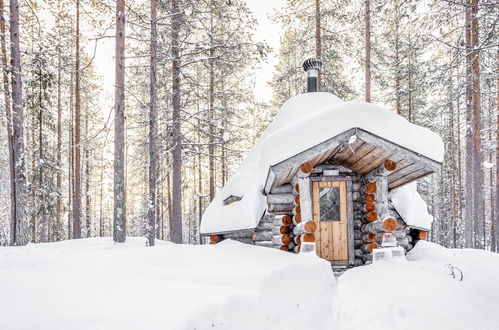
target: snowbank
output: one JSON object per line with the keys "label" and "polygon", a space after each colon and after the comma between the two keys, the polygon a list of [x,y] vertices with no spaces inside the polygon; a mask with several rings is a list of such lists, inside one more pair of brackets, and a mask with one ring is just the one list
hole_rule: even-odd
{"label": "snowbank", "polygon": [[[410,123],[404,118],[378,105],[362,102],[343,102],[333,94],[322,93],[306,93],[294,97],[285,102],[276,116],[264,132],[235,173],[213,200],[205,211],[201,225],[201,232],[206,234],[243,229],[255,228],[266,208],[266,201],[262,193],[270,167],[318,144],[353,128],[360,128],[441,163],[444,150],[442,139],[430,130]],[[231,195],[242,197],[241,201],[224,206],[223,201]]]}
{"label": "snowbank", "polygon": [[431,229],[431,224],[433,220],[433,216],[428,212],[427,205],[420,195],[417,190],[417,182],[416,181],[390,191],[389,197],[393,205],[406,224],[412,227],[429,230]]}
{"label": "snowbank", "polygon": [[[499,322],[498,304],[499,298],[499,255],[482,250],[462,249],[447,249],[433,243],[419,241],[415,248],[407,255],[408,262],[376,264],[352,269],[339,278],[333,306],[337,328],[343,330],[368,328],[372,330],[379,329],[388,330],[392,329],[467,330],[474,329],[487,330],[497,329]],[[455,268],[456,279],[450,275],[451,269],[449,265],[459,268],[463,274],[463,280],[459,281],[459,271]]]}
{"label": "snowbank", "polygon": [[272,249],[256,247],[232,241],[225,241],[216,245],[192,246],[158,242],[158,246],[147,248],[143,238],[128,238],[126,243],[115,246],[109,238],[95,238],[44,244],[31,244],[25,247],[0,247],[0,328],[12,330],[31,329],[107,329],[256,329],[327,329],[331,323],[332,292],[334,280],[329,263],[312,255],[296,255]]}

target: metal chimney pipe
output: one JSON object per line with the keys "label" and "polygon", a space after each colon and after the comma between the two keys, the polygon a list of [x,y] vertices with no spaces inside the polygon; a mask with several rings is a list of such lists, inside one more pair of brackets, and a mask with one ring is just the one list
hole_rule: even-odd
{"label": "metal chimney pipe", "polygon": [[318,92],[320,89],[319,82],[318,77],[319,79],[319,73],[322,68],[322,61],[317,57],[312,57],[304,61],[303,66],[304,71],[307,72],[307,92]]}

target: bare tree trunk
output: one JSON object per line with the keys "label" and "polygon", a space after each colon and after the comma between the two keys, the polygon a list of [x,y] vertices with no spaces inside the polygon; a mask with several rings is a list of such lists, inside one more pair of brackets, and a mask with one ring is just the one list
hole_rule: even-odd
{"label": "bare tree trunk", "polygon": [[23,245],[27,244],[29,239],[28,230],[28,224],[26,211],[27,195],[25,168],[24,135],[24,117],[22,91],[21,69],[20,48],[19,21],[19,5],[17,0],[10,0],[10,27],[11,59],[12,70],[11,79],[12,101],[13,111],[12,115],[13,129],[13,154],[15,181],[15,196],[14,245]]}
{"label": "bare tree trunk", "polygon": [[67,238],[71,240],[72,236],[73,209],[74,174],[74,133],[73,129],[74,125],[73,102],[73,73],[71,73],[70,84],[70,110],[69,108],[70,117],[68,135],[69,144],[68,153],[69,151],[68,160],[68,213],[67,234]]}
{"label": "bare tree trunk", "polygon": [[[214,61],[214,49],[210,47],[209,54],[209,123],[208,121],[209,129],[209,142],[208,146],[209,160],[209,188],[210,202],[215,196],[215,154],[214,139],[215,133],[213,121],[214,121]],[[213,0],[212,2],[210,17],[210,44],[213,44],[213,17],[214,13],[213,4]]]}
{"label": "bare tree trunk", "polygon": [[[85,214],[86,234],[86,238],[91,237],[91,206],[90,183],[90,150],[87,142],[85,146],[84,156],[85,168]],[[86,101],[85,114],[85,141],[89,141],[89,136],[88,131],[89,127],[89,120],[88,116],[89,116],[88,104]],[[88,97],[86,100],[88,101]]]}
{"label": "bare tree trunk", "polygon": [[371,35],[370,12],[370,0],[365,0],[364,6],[365,24],[365,98],[366,102],[371,102],[371,39]]}
{"label": "bare tree trunk", "polygon": [[61,45],[58,45],[57,50],[58,61],[57,82],[57,136],[56,149],[57,164],[58,168],[56,176],[56,189],[57,193],[56,208],[56,216],[55,233],[54,240],[60,240],[61,222],[61,212],[62,202],[61,183],[62,185],[61,177],[61,173],[60,169],[62,164],[61,163],[62,157],[61,153],[62,145],[62,86],[61,48],[60,50]]}
{"label": "bare tree trunk", "polygon": [[[316,22],[315,31],[315,39],[316,53],[316,57],[321,58],[322,54],[321,37],[321,15],[320,0],[316,0],[315,3],[316,8],[315,17],[315,24]],[[319,71],[318,80],[318,85],[320,89],[321,87],[322,73],[323,72]]]}
{"label": "bare tree trunk", "polygon": [[10,93],[7,58],[6,41],[5,39],[6,35],[6,28],[4,12],[4,1],[0,0],[0,33],[2,52],[3,80],[4,103],[6,118],[6,131],[8,143],[9,161],[10,201],[10,206],[11,216],[10,214],[9,245],[15,245],[15,221],[16,217],[15,196],[15,182],[14,159],[13,141],[12,122],[11,96]]}
{"label": "bare tree trunk", "polygon": [[[473,149],[473,138],[472,134],[473,114],[472,98],[473,86],[471,75],[472,57],[471,26],[471,15],[469,7],[466,7],[465,24],[466,60],[466,132],[465,147],[466,151],[465,156],[465,247],[469,248],[473,247],[473,235],[474,199],[474,191],[473,172],[474,168]],[[468,1],[470,4],[471,0]]]}
{"label": "bare tree trunk", "polygon": [[124,242],[126,238],[126,222],[125,217],[126,213],[125,194],[124,157],[125,138],[124,134],[125,126],[125,119],[124,115],[125,109],[125,56],[124,52],[125,48],[125,4],[124,0],[116,0],[116,51],[115,58],[116,64],[115,68],[116,72],[115,83],[115,125],[114,148],[114,215],[113,238],[115,242]]}
{"label": "bare tree trunk", "polygon": [[148,229],[147,233],[149,246],[155,246],[156,228],[156,195],[157,161],[157,143],[156,139],[157,131],[157,111],[156,107],[157,93],[156,70],[157,39],[156,18],[157,0],[151,0],[150,4],[151,16],[151,33],[150,56],[150,98],[149,121],[149,183],[148,210]]}
{"label": "bare tree trunk", "polygon": [[76,34],[75,77],[75,115],[74,122],[75,120],[74,141],[75,148],[74,159],[74,179],[73,202],[73,239],[81,238],[81,145],[81,126],[80,122],[81,118],[81,102],[80,79],[81,74],[80,71],[80,0],[76,0]]}
{"label": "bare tree trunk", "polygon": [[182,243],[182,147],[181,122],[180,81],[180,55],[179,34],[181,26],[181,20],[178,0],[172,0],[172,29],[171,33],[172,63],[172,103],[173,111],[172,118],[173,124],[172,128],[173,138],[172,163],[172,214],[170,231],[171,233],[171,240],[176,243]]}
{"label": "bare tree trunk", "polygon": [[478,8],[478,0],[471,0],[471,41],[472,53],[471,57],[472,65],[472,72],[471,76],[472,82],[472,94],[473,122],[472,120],[473,158],[474,162],[473,167],[473,180],[474,188],[473,196],[474,212],[473,217],[475,225],[475,232],[476,238],[475,247],[480,248],[484,248],[485,240],[483,233],[485,225],[484,220],[483,201],[484,197],[482,160],[481,143],[481,100],[480,75],[479,40]]}

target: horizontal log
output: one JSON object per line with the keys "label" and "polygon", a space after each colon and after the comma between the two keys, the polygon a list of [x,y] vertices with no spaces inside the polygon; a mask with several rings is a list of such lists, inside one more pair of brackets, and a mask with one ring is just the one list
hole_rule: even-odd
{"label": "horizontal log", "polygon": [[299,184],[297,183],[296,184],[295,183],[293,187],[293,191],[295,194],[299,194]]}
{"label": "horizontal log", "polygon": [[299,205],[300,203],[300,196],[301,195],[298,194],[294,195],[294,203],[295,205]]}
{"label": "horizontal log", "polygon": [[302,222],[293,228],[293,233],[296,235],[301,235],[307,233],[312,233],[316,231],[317,227],[316,223],[313,221],[305,221],[307,222]]}
{"label": "horizontal log", "polygon": [[289,249],[287,245],[282,245],[278,247],[281,251],[283,251],[288,252],[289,250]]}
{"label": "horizontal log", "polygon": [[357,248],[361,248],[359,247],[365,243],[363,240],[354,240],[354,247]]}
{"label": "horizontal log", "polygon": [[362,239],[362,235],[363,235],[361,230],[354,229],[354,239]]}
{"label": "horizontal log", "polygon": [[300,251],[300,245],[296,245],[298,246],[295,246],[293,250],[295,253],[299,253]]}
{"label": "horizontal log", "polygon": [[386,159],[383,164],[369,172],[364,175],[360,180],[361,183],[373,182],[377,180],[378,177],[383,176],[387,177],[386,176],[396,169],[396,163],[388,159]]}
{"label": "horizontal log", "polygon": [[[383,240],[383,235],[386,233],[379,233],[375,234],[369,233],[370,234],[365,234],[362,236],[362,240],[365,244],[366,243],[376,242],[377,244],[381,244]],[[392,233],[398,241],[407,238],[406,233],[404,230],[396,230],[392,232]]]}
{"label": "horizontal log", "polygon": [[278,226],[289,226],[292,222],[292,217],[289,215],[276,215],[274,219],[273,226],[273,227]]}
{"label": "horizontal log", "polygon": [[420,231],[418,237],[419,235],[419,239],[422,240],[426,240],[427,238],[427,236],[428,232],[426,231]]}
{"label": "horizontal log", "polygon": [[273,231],[263,231],[261,232],[254,232],[252,236],[252,240],[255,241],[268,241],[272,240],[273,236],[274,236],[272,232]]}
{"label": "horizontal log", "polygon": [[275,247],[275,244],[271,241],[255,241],[255,243],[253,243],[257,246],[266,247]]}
{"label": "horizontal log", "polygon": [[292,203],[288,203],[284,204],[268,204],[268,209],[267,207],[268,212],[281,212],[292,213],[294,206],[294,204]]}
{"label": "horizontal log", "polygon": [[277,235],[273,236],[272,242],[273,241],[275,245],[286,245],[290,243],[291,242],[291,238],[288,234],[285,234],[281,235]]}
{"label": "horizontal log", "polygon": [[295,198],[296,197],[292,194],[291,193],[287,194],[268,194],[267,197],[267,203],[272,204],[284,204],[293,203]]}
{"label": "horizontal log", "polygon": [[252,238],[253,232],[248,230],[244,230],[246,231],[238,231],[226,233],[223,235],[225,239],[226,238],[236,239],[243,238]]}
{"label": "horizontal log", "polygon": [[359,248],[354,250],[354,254],[355,258],[361,258],[364,254],[364,252]]}
{"label": "horizontal log", "polygon": [[286,184],[279,186],[272,189],[271,192],[273,194],[291,193],[292,193],[293,189],[293,188],[291,184]]}
{"label": "horizontal log", "polygon": [[360,183],[356,182],[352,183],[352,191],[358,192],[359,191],[361,186]]}
{"label": "horizontal log", "polygon": [[358,229],[360,230],[363,224],[364,223],[360,220],[357,219],[353,221],[354,227],[354,229]]}
{"label": "horizontal log", "polygon": [[383,220],[377,220],[363,225],[362,228],[362,232],[366,234],[375,234],[383,232],[390,232],[394,231],[397,227],[398,224],[395,218],[387,218]]}
{"label": "horizontal log", "polygon": [[300,205],[295,205],[293,204],[294,207],[292,209],[292,213],[295,215],[301,213],[301,209]]}
{"label": "horizontal log", "polygon": [[293,239],[293,240],[295,244],[296,245],[300,245],[301,243],[301,236],[295,236]]}
{"label": "horizontal log", "polygon": [[276,215],[271,213],[266,212],[260,220],[260,223],[273,223],[274,220]]}
{"label": "horizontal log", "polygon": [[276,225],[272,222],[268,223],[269,222],[260,222],[256,228],[255,227],[255,231],[271,231],[275,226]]}
{"label": "horizontal log", "polygon": [[313,164],[310,162],[306,162],[302,164],[301,163],[298,173],[299,176],[308,176],[313,170]]}
{"label": "horizontal log", "polygon": [[210,244],[215,244],[220,241],[220,238],[222,238],[218,235],[211,235],[209,236],[210,240]]}
{"label": "horizontal log", "polygon": [[361,198],[359,197],[361,196],[359,192],[355,191],[352,191],[352,199],[355,201]]}
{"label": "horizontal log", "polygon": [[360,266],[364,265],[364,260],[362,259],[356,258],[354,261],[354,265],[356,266]]}
{"label": "horizontal log", "polygon": [[372,211],[368,212],[365,216],[365,220],[366,218],[367,222],[372,222],[378,220],[378,216],[376,211]]}
{"label": "horizontal log", "polygon": [[375,211],[376,210],[376,206],[374,202],[365,202],[367,203],[363,204],[363,211],[367,212],[371,211]]}

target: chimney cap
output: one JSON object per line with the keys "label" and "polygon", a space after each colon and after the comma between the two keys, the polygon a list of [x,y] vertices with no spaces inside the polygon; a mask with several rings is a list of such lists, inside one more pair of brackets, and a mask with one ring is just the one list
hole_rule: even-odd
{"label": "chimney cap", "polygon": [[312,69],[319,70],[319,72],[322,68],[322,62],[320,58],[318,57],[312,57],[307,59],[306,59],[303,64],[303,68],[305,72],[306,72]]}

